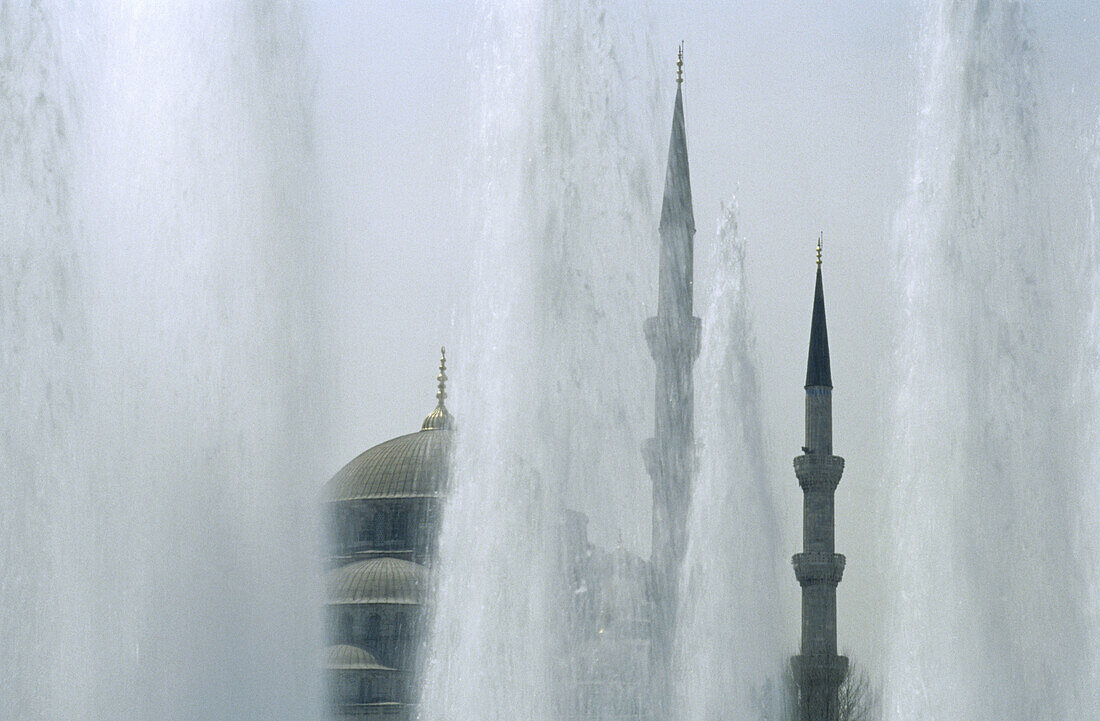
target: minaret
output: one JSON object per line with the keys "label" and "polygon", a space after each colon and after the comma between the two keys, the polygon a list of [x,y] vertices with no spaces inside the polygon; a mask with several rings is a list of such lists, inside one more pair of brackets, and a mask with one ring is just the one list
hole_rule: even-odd
{"label": "minaret", "polygon": [[656,366],[655,434],[644,446],[645,465],[652,480],[653,497],[651,561],[655,610],[651,649],[651,682],[655,701],[654,716],[667,718],[668,676],[678,568],[684,552],[685,525],[695,460],[693,429],[693,395],[692,366],[699,352],[701,320],[693,316],[693,245],[694,225],[682,99],[682,44],[678,56],[677,84],[660,225],[659,297],[657,315],[643,324],[648,345]]}
{"label": "minaret", "polygon": [[837,655],[836,588],[841,579],[845,564],[845,557],[834,552],[834,493],[843,472],[844,458],[832,455],[831,376],[821,268],[821,241],[817,246],[817,270],[805,389],[805,444],[802,455],[794,458],[794,468],[804,495],[804,519],[803,552],[792,557],[795,574],[802,588],[802,617],[801,654],[792,660],[799,689],[800,721],[837,721],[837,690],[847,672],[848,659]]}

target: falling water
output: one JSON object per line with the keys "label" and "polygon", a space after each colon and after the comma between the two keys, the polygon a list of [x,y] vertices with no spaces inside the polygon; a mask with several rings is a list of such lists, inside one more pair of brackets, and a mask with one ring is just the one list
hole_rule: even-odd
{"label": "falling water", "polygon": [[649,484],[640,456],[641,440],[650,428],[653,375],[641,329],[656,295],[656,181],[661,167],[648,49],[623,20],[630,3],[485,3],[476,60],[480,71],[474,93],[479,132],[472,181],[478,255],[455,365],[455,413],[459,426],[452,491],[442,523],[437,600],[420,715],[427,719],[549,719],[573,713],[576,691],[565,635],[569,608],[591,590],[561,574],[559,563],[567,553],[588,557],[580,518],[563,510],[570,507],[590,515],[593,540],[609,547],[620,530],[627,549],[647,555]]}
{"label": "falling water", "polygon": [[0,449],[5,476],[0,487],[0,719],[306,718],[318,715],[315,657],[319,636],[312,487],[321,472],[313,454],[324,425],[316,405],[323,365],[313,352],[317,344],[309,195],[310,111],[297,12],[280,4],[68,7],[27,3],[0,8],[0,131],[4,155],[0,174],[0,364]]}
{"label": "falling water", "polygon": [[[1100,477],[1100,119],[1089,130],[1086,146],[1086,176],[1088,180],[1088,235],[1085,267],[1091,270],[1088,288],[1091,300],[1087,328],[1087,341],[1082,349],[1082,397],[1086,403],[1086,413],[1082,421],[1087,430],[1082,451],[1086,476],[1080,503],[1079,551],[1085,559],[1094,558],[1091,568],[1085,566],[1089,594],[1086,615],[1089,620],[1088,639],[1092,652],[1082,673],[1096,691],[1100,686],[1100,564],[1095,559],[1100,558],[1100,484],[1094,480]],[[1093,697],[1091,703],[1093,708],[1100,706],[1100,699]],[[1090,703],[1088,696],[1084,703]]]}
{"label": "falling water", "polygon": [[0,194],[3,204],[0,214],[0,344],[0,395],[3,411],[0,464],[5,473],[0,486],[0,641],[1,717],[5,719],[47,718],[51,652],[58,647],[58,598],[50,582],[57,572],[51,550],[52,510],[66,489],[64,480],[77,471],[73,452],[79,441],[69,434],[75,423],[84,331],[80,306],[81,282],[75,248],[71,202],[72,154],[67,140],[73,112],[71,96],[64,89],[56,19],[43,12],[22,12],[6,5],[0,13],[0,43],[7,49],[0,61],[4,81],[0,94]]}
{"label": "falling water", "polygon": [[898,220],[899,284],[904,295],[891,478],[896,481],[887,538],[896,539],[896,585],[888,644],[886,704],[890,718],[933,720],[1079,719],[1095,715],[1100,680],[1095,674],[1096,609],[1087,607],[1088,578],[1098,566],[1095,532],[1088,538],[1083,499],[1095,495],[1096,467],[1079,462],[1080,451],[1097,423],[1094,410],[1082,413],[1074,382],[1080,360],[1096,342],[1080,332],[1088,289],[1079,280],[1080,233],[1054,223],[1051,158],[1037,56],[1025,4],[943,1],[928,13],[923,43],[928,72],[922,134],[917,144],[911,194]]}
{"label": "falling water", "polygon": [[738,233],[735,203],[723,206],[715,245],[705,259],[698,287],[710,289],[700,309],[705,319],[701,352],[697,368],[696,412],[700,458],[688,528],[688,542],[681,579],[678,630],[678,708],[681,718],[711,721],[722,719],[782,719],[784,698],[782,622],[778,615],[780,584],[788,580],[788,573],[779,567],[782,541],[773,496],[774,479],[766,467],[762,407],[744,264],[746,243]]}

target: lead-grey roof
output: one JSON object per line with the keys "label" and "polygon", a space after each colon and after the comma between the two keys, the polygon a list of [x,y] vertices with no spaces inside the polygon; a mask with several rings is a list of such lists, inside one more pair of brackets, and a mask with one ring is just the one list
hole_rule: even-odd
{"label": "lead-grey roof", "polygon": [[444,492],[454,431],[441,429],[416,432],[392,439],[369,449],[351,461],[326,484],[323,491],[324,501],[335,502],[369,499],[389,499],[427,497],[437,497]]}
{"label": "lead-grey roof", "polygon": [[821,268],[819,264],[817,271],[814,302],[813,307],[806,380],[805,387],[825,387],[832,388],[830,362]]}
{"label": "lead-grey roof", "polygon": [[678,84],[675,98],[673,119],[671,132],[661,217],[660,223],[661,227],[674,224],[682,224],[687,228],[688,236],[693,236],[695,230],[688,158],[681,86]]}
{"label": "lead-grey roof", "polygon": [[327,603],[332,604],[399,604],[420,605],[427,588],[427,569],[422,565],[392,557],[382,557],[351,563],[330,571],[326,579]]}

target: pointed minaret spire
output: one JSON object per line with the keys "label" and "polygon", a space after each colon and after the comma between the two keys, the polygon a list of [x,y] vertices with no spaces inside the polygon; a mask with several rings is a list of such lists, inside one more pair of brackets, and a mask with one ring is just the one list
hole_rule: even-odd
{"label": "pointed minaret spire", "polygon": [[832,388],[828,339],[823,291],[821,260],[822,247],[820,236],[817,247],[817,269],[815,295],[813,307],[810,339],[805,387],[817,386]]}
{"label": "pointed minaret spire", "polygon": [[454,430],[454,419],[445,406],[447,376],[446,372],[446,364],[445,347],[441,347],[441,358],[439,366],[437,393],[437,406],[425,419],[422,425],[422,431],[431,430]]}
{"label": "pointed minaret spire", "polygon": [[682,95],[682,48],[678,63],[678,76],[668,156],[660,225],[661,244],[658,315],[675,315],[690,319],[692,311],[693,261],[693,237],[695,230]]}

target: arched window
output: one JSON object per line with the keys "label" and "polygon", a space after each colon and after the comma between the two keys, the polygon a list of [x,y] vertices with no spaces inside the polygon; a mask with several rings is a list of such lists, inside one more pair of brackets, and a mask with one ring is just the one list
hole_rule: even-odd
{"label": "arched window", "polygon": [[370,542],[372,533],[372,518],[373,514],[369,509],[358,516],[358,527],[356,540],[360,544],[366,544]]}
{"label": "arched window", "polygon": [[404,665],[407,663],[408,637],[407,618],[405,613],[398,613],[396,617],[394,638],[393,639],[393,654],[399,664]]}
{"label": "arched window", "polygon": [[337,640],[341,643],[350,643],[352,640],[353,618],[350,611],[345,611],[339,616],[338,633],[339,637]]}
{"label": "arched window", "polygon": [[425,552],[427,545],[427,526],[429,521],[426,517],[427,512],[424,506],[419,505],[411,510],[408,521],[408,531],[410,542],[410,548],[419,553]]}
{"label": "arched window", "polygon": [[373,515],[373,534],[375,546],[382,546],[385,541],[386,529],[389,512],[378,508]]}
{"label": "arched window", "polygon": [[365,638],[367,644],[377,647],[380,635],[381,620],[379,614],[376,613],[369,616],[367,623]]}
{"label": "arched window", "polygon": [[390,520],[390,537],[391,541],[399,546],[403,546],[405,531],[405,521],[406,515],[403,509],[396,509],[391,513]]}

